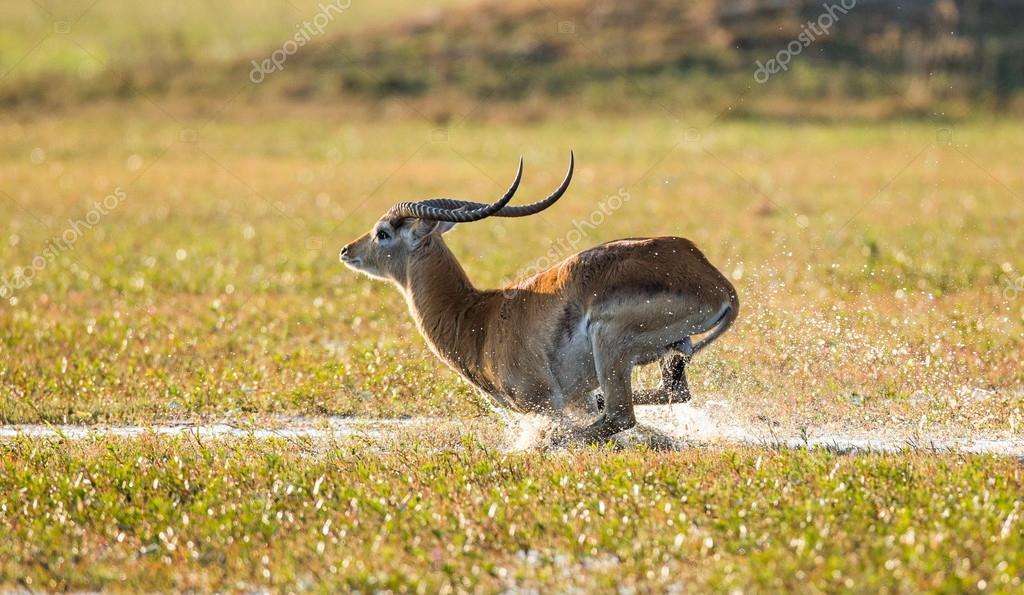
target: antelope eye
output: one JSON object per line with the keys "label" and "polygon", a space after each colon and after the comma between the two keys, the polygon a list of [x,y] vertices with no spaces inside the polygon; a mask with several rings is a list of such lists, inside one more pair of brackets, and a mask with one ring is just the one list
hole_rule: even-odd
{"label": "antelope eye", "polygon": [[386,230],[382,229],[378,229],[376,233],[376,239],[382,241],[390,239],[390,234]]}

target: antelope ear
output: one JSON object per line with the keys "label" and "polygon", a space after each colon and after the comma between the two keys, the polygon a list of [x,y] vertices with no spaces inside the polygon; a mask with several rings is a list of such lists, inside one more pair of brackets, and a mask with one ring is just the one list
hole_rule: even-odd
{"label": "antelope ear", "polygon": [[436,232],[440,234],[447,233],[457,224],[453,222],[429,220],[427,219],[415,219],[409,228],[414,238],[420,239],[432,233]]}
{"label": "antelope ear", "polygon": [[431,234],[435,232],[442,234],[448,231],[454,227],[455,223],[438,221],[426,219],[414,219],[408,226],[409,233],[414,241],[418,241],[423,239]]}

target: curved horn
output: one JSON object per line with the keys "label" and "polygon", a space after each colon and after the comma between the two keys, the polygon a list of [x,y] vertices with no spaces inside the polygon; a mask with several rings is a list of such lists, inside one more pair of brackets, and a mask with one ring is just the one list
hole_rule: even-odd
{"label": "curved horn", "polygon": [[570,161],[567,172],[562,182],[558,188],[545,199],[526,205],[502,208],[494,215],[500,217],[521,217],[535,214],[546,209],[559,200],[566,191],[572,178],[574,170],[574,153],[570,150]]}
{"label": "curved horn", "polygon": [[439,221],[462,223],[476,221],[490,216],[501,210],[511,199],[517,190],[521,181],[523,170],[523,160],[521,156],[515,179],[504,195],[498,200],[490,204],[473,203],[448,199],[432,199],[416,202],[404,202],[396,204],[388,211],[388,215],[401,218],[411,217]]}
{"label": "curved horn", "polygon": [[[522,217],[537,213],[549,207],[562,197],[568,187],[574,171],[574,153],[570,151],[570,162],[567,173],[562,183],[553,193],[543,200],[526,205],[518,206],[504,206],[492,216],[503,217]],[[479,209],[489,206],[481,203],[443,198],[423,200],[419,204],[445,209],[457,209],[462,208]]]}

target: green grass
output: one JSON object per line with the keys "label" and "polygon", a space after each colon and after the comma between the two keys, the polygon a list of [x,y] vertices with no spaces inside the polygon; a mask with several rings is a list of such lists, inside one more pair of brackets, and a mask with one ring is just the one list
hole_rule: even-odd
{"label": "green grass", "polygon": [[[961,120],[963,80],[938,73],[905,102],[905,81],[842,65],[827,71],[810,55],[769,87],[750,89],[749,61],[764,48],[740,50],[729,34],[775,49],[792,31],[748,19],[721,30],[705,28],[709,4],[692,2],[693,19],[676,19],[678,7],[656,0],[583,15],[575,2],[518,4],[408,19],[419,6],[403,0],[352,4],[318,41],[257,89],[247,82],[248,59],[267,55],[317,11],[316,2],[139,3],[41,0],[0,5],[0,101],[19,109],[0,112],[0,284],[42,261],[30,284],[0,296],[0,423],[143,424],[221,420],[239,425],[280,423],[280,416],[443,417],[447,421],[382,437],[319,442],[300,440],[204,440],[197,435],[0,440],[0,589],[148,591],[599,591],[904,592],[1021,591],[1024,562],[1021,522],[1022,465],[1011,459],[916,452],[848,456],[721,445],[670,453],[577,449],[560,452],[507,452],[509,437],[475,392],[428,353],[394,288],[358,276],[337,263],[338,248],[365,231],[394,202],[438,195],[483,200],[501,193],[520,154],[527,168],[517,202],[543,196],[560,181],[569,148],[576,149],[578,169],[567,198],[539,217],[462,225],[446,237],[476,283],[493,287],[555,257],[618,237],[667,234],[689,237],[735,282],[743,306],[738,324],[689,368],[695,407],[728,413],[728,423],[794,435],[833,431],[917,439],[1020,435],[1024,424],[1024,220],[1021,121],[1004,116]],[[630,198],[592,229],[585,225],[606,196]],[[917,116],[867,124],[855,119],[902,112]],[[54,247],[75,225],[84,230],[67,249]],[[124,197],[98,217],[95,202],[110,196]],[[755,112],[796,117],[786,121],[743,119]]]}
{"label": "green grass", "polygon": [[121,187],[126,198],[0,309],[0,419],[4,422],[76,422],[263,417],[271,413],[476,416],[479,398],[427,352],[394,288],[356,275],[337,263],[337,248],[362,233],[395,201],[443,195],[482,199],[502,191],[520,153],[527,157],[522,201],[548,192],[560,178],[571,145],[581,166],[568,196],[551,211],[528,221],[492,221],[459,227],[447,237],[480,286],[494,286],[524,271],[591,215],[599,202],[623,188],[632,198],[570,249],[618,237],[669,234],[691,237],[737,285],[744,308],[737,328],[691,368],[698,400],[718,398],[791,425],[1018,432],[1022,426],[1024,296],[1005,291],[1024,272],[1022,176],[1013,159],[1024,148],[1014,120],[966,123],[947,131],[922,122],[833,126],[735,122],[711,124],[699,115],[674,123],[655,116],[607,118],[598,127],[585,118],[496,127],[468,122],[443,131],[411,114],[384,122],[317,113],[268,118],[265,112],[244,112],[212,122],[181,114],[93,112],[1,124],[0,173],[4,178],[0,270],[10,279],[97,201]]}
{"label": "green grass", "polygon": [[1024,273],[1024,176],[1014,159],[1024,148],[1014,119],[828,125],[716,120],[706,113],[580,114],[498,125],[472,118],[468,105],[443,127],[408,104],[390,104],[370,113],[318,108],[284,109],[216,101],[207,109],[159,99],[155,104],[0,118],[0,274],[10,279],[108,195],[121,191],[125,198],[0,305],[0,423],[152,423],[174,420],[274,423],[277,415],[444,416],[456,425],[377,442],[213,441],[165,438],[8,441],[0,444],[0,586],[53,590],[441,589],[658,590],[675,583],[692,590],[901,591],[1021,590],[1020,463],[1012,460],[917,453],[859,456],[728,447],[668,453],[574,450],[564,453],[505,453],[479,396],[427,352],[394,288],[357,276],[337,263],[337,248],[363,232],[395,201],[442,195],[484,200],[501,192],[522,153],[527,161],[520,201],[544,195],[560,180],[570,147],[579,164],[570,194],[549,212],[526,221],[490,221],[460,226],[447,237],[473,279],[482,286],[496,286],[544,257],[608,196],[627,191],[630,199],[567,251],[624,236],[670,234],[691,237],[735,283],[743,305],[737,326],[690,368],[696,407],[723,400],[735,424],[898,434],[904,437],[1014,435],[1024,427],[1024,292],[1012,290]]}
{"label": "green grass", "polygon": [[807,591],[1015,591],[1021,588],[1024,552],[1020,523],[1021,465],[1002,459],[952,456],[837,456],[822,452],[737,450],[674,453],[579,451],[561,455],[501,454],[472,439],[410,444],[388,455],[352,445],[298,446],[282,442],[199,443],[191,439],[144,439],[46,443],[24,440],[0,445],[0,578],[0,585],[47,590],[218,590],[279,589],[433,591],[450,587],[460,591],[516,589],[611,591],[617,587],[659,591],[676,584],[686,590]]}

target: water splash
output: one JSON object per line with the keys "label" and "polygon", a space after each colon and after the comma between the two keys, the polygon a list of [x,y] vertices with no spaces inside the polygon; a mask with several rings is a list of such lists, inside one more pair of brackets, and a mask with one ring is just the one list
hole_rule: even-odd
{"label": "water splash", "polygon": [[[880,432],[842,432],[821,428],[802,428],[798,431],[784,431],[768,423],[760,427],[740,423],[728,403],[710,400],[702,407],[685,404],[637,407],[638,427],[618,436],[616,442],[622,448],[634,448],[641,445],[675,449],[740,445],[771,448],[822,448],[843,453],[870,452],[955,452],[1024,458],[1024,437],[995,435],[910,435]],[[442,431],[453,433],[479,431],[493,435],[493,425],[482,430],[456,420],[424,417],[403,419],[275,417],[266,426],[239,426],[226,423],[199,424],[182,422],[146,425],[47,425],[33,424],[0,426],[0,441],[22,438],[83,440],[108,437],[127,438],[149,435],[174,436],[194,435],[206,439],[290,439],[335,440],[350,438],[366,439],[384,446],[392,440],[392,448],[401,447],[403,437],[435,435]],[[549,446],[552,432],[558,424],[545,416],[508,414],[503,422],[498,447],[510,453],[542,449]]]}

